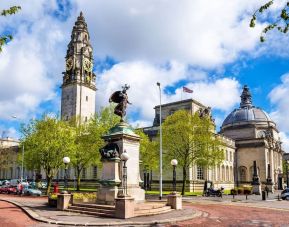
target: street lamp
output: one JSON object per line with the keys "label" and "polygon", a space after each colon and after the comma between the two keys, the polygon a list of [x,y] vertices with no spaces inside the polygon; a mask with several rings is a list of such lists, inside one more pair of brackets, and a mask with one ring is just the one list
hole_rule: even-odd
{"label": "street lamp", "polygon": [[63,158],[63,162],[65,165],[65,169],[64,184],[64,189],[66,189],[66,193],[68,191],[68,187],[67,180],[68,176],[67,175],[67,167],[70,162],[70,158],[69,157],[65,157]]}
{"label": "street lamp", "polygon": [[129,158],[129,154],[124,150],[124,151],[121,155],[121,157],[120,157],[123,162],[123,174],[122,179],[123,195],[124,197],[127,196],[127,168],[126,163]]}
{"label": "street lamp", "polygon": [[178,163],[179,162],[175,159],[173,159],[171,160],[171,164],[173,167],[173,193],[176,193],[176,167]]}
{"label": "street lamp", "polygon": [[159,111],[159,115],[160,131],[160,150],[159,154],[160,152],[159,168],[160,173],[159,180],[159,188],[160,192],[159,197],[160,201],[162,198],[162,119],[161,104],[162,104],[161,99],[161,85],[158,81],[157,83],[158,88],[159,87],[160,106]]}
{"label": "street lamp", "polygon": [[288,168],[289,160],[287,160],[286,163],[286,179],[287,189],[289,187],[288,182],[289,184],[288,172]]}
{"label": "street lamp", "polygon": [[[24,178],[24,142],[22,145],[22,157],[21,172],[21,183]],[[20,119],[18,117],[13,115],[14,116],[10,116],[15,119]]]}

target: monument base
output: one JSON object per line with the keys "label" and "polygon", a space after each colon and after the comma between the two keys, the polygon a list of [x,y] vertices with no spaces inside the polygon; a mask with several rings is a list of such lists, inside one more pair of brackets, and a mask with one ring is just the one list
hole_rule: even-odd
{"label": "monument base", "polygon": [[259,184],[255,184],[253,185],[252,186],[252,194],[259,195],[261,195],[261,185]]}
{"label": "monument base", "polygon": [[119,191],[119,190],[117,186],[111,187],[106,187],[100,186],[102,187],[98,188],[97,197],[97,201],[95,202],[99,204],[114,205],[115,203],[115,198],[116,198]]}
{"label": "monument base", "polygon": [[176,193],[173,193],[167,196],[167,204],[169,207],[170,205],[172,209],[174,209],[178,210],[182,209],[182,196]]}
{"label": "monument base", "polygon": [[57,209],[60,210],[64,210],[68,209],[68,208],[70,204],[72,195],[70,194],[58,194],[57,199]]}
{"label": "monument base", "polygon": [[129,196],[124,196],[126,197],[119,197],[115,199],[115,217],[118,218],[125,219],[134,217],[134,210],[135,206],[134,202],[134,198],[133,198]]}
{"label": "monument base", "polygon": [[128,190],[127,188],[128,195],[129,195],[134,198],[135,202],[144,202],[145,200],[145,190],[140,188],[139,186],[131,187],[128,184]]}

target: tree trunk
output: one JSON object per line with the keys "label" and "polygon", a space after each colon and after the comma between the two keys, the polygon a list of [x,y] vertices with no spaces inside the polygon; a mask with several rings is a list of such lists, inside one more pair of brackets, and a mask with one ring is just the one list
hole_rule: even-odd
{"label": "tree trunk", "polygon": [[80,191],[80,179],[81,181],[80,175],[81,173],[81,169],[77,168],[77,191]]}
{"label": "tree trunk", "polygon": [[51,184],[52,181],[52,177],[47,176],[46,178],[47,180],[47,185],[46,194],[47,196],[50,192]]}
{"label": "tree trunk", "polygon": [[182,186],[182,190],[181,194],[184,195],[185,193],[185,189],[186,185],[187,173],[186,168],[187,167],[183,166],[183,179]]}

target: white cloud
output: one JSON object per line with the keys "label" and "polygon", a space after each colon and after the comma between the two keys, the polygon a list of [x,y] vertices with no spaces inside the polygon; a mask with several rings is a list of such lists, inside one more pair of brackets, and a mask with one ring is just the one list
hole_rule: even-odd
{"label": "white cloud", "polygon": [[289,97],[289,74],[286,74],[281,77],[281,84],[277,85],[274,89],[273,88],[269,95],[270,100],[273,105],[273,110],[270,114],[270,115],[277,124],[280,130],[282,131],[289,132],[289,118],[288,120],[289,112],[289,107],[288,109],[289,103],[289,99],[285,97]]}
{"label": "white cloud", "polygon": [[281,77],[281,84],[277,85],[269,94],[270,101],[273,105],[273,109],[270,115],[272,118],[277,124],[278,129],[282,132],[280,132],[281,141],[283,142],[282,146],[285,151],[285,152],[289,152],[289,135],[288,137],[289,129],[289,118],[288,120],[289,112],[289,99],[285,97],[289,97],[289,73],[285,74]]}
{"label": "white cloud", "polygon": [[[52,12],[57,9],[57,0],[13,0],[0,2],[0,10],[12,5],[22,5],[22,10],[17,14],[0,20],[0,33],[6,29],[15,31],[15,40],[5,47],[4,52],[0,54],[0,119],[9,119],[11,115],[16,115],[23,119],[30,118],[38,112],[45,111],[40,106],[44,101],[51,100],[55,104],[60,98],[55,93],[61,82],[65,54],[73,24],[80,10],[84,11],[94,50],[95,58],[110,56],[121,62],[111,69],[99,75],[97,83],[97,107],[107,105],[108,96],[126,82],[132,86],[129,92],[133,105],[131,111],[138,114],[142,123],[151,121],[153,117],[153,106],[158,104],[158,89],[155,84],[159,80],[163,87],[170,86],[174,87],[181,81],[194,89],[193,97],[206,104],[223,111],[230,109],[237,101],[239,84],[236,80],[229,78],[210,80],[206,72],[206,68],[222,68],[223,64],[236,60],[242,52],[254,52],[258,43],[260,26],[252,30],[248,26],[250,14],[260,5],[260,0],[212,1],[208,0],[184,1],[151,0],[145,1],[138,0],[108,1],[74,0],[66,20],[58,20]],[[175,101],[180,99],[180,89],[174,90],[169,94],[163,94],[163,102]]]}
{"label": "white cloud", "polygon": [[194,90],[192,97],[207,106],[224,111],[228,111],[232,109],[234,105],[240,101],[240,84],[236,79],[232,78],[222,78],[211,82],[206,81],[202,81],[194,83],[190,83],[186,85]]}
{"label": "white cloud", "polygon": [[[191,82],[185,85],[194,90],[193,98],[207,105],[220,110],[226,111],[232,108],[239,100],[239,88],[240,86],[237,80],[228,78],[217,79],[213,81],[208,81],[207,77],[202,73],[198,71],[191,72],[189,69],[182,64],[175,62],[171,63],[169,67],[165,68],[150,64],[146,62],[139,61],[137,62],[129,62],[116,64],[113,68],[99,75],[97,82],[98,88],[96,100],[97,107],[106,106],[108,103],[109,96],[116,90],[122,89],[120,86],[126,83],[132,86],[128,92],[129,98],[133,105],[128,107],[130,113],[138,113],[141,122],[145,122],[146,123],[141,125],[148,125],[148,122],[152,122],[154,115],[153,107],[159,104],[159,91],[156,85],[157,81],[161,83],[162,91],[162,103],[166,103],[174,101],[179,101],[181,97],[182,88],[172,89],[172,93],[164,92],[164,88],[171,86],[181,80],[187,80],[189,75]],[[193,97],[183,93],[183,99]],[[203,75],[201,82],[199,75]]]}
{"label": "white cloud", "polygon": [[[3,30],[13,26],[15,30],[14,40],[8,44],[0,55],[0,119],[10,120],[12,115],[16,115],[21,119],[30,118],[38,112],[43,111],[38,106],[45,101],[51,100],[56,98],[55,90],[61,80],[64,64],[65,48],[64,41],[68,42],[69,36],[63,34],[72,29],[68,27],[45,12],[55,9],[55,0],[45,1],[31,0],[33,1],[10,1],[8,6],[21,4],[22,9],[19,13],[1,20],[0,26]],[[1,2],[0,9],[9,8]]]}
{"label": "white cloud", "polygon": [[259,38],[261,26],[257,25],[255,29],[249,28],[249,22],[252,12],[261,4],[260,1],[245,0],[229,1],[225,0],[215,1],[208,0],[182,1],[151,0],[147,1],[136,0],[136,1],[127,0],[114,2],[106,1],[77,0],[79,10],[84,10],[87,19],[94,47],[98,55],[103,56],[113,56],[121,61],[142,60],[158,62],[158,63],[169,60],[175,60],[204,67],[214,68],[222,64],[234,61],[240,52],[252,51],[259,42]]}
{"label": "white cloud", "polygon": [[282,149],[287,153],[289,153],[289,138],[288,134],[284,133],[285,132],[281,132],[279,133],[282,143]]}

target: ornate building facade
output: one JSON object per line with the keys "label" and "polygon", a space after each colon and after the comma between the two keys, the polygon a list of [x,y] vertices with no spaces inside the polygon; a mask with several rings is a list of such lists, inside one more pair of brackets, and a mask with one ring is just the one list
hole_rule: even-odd
{"label": "ornate building facade", "polygon": [[265,111],[253,105],[251,94],[248,87],[244,86],[241,98],[240,107],[234,110],[227,116],[222,125],[221,130],[221,134],[234,140],[236,148],[235,155],[235,181],[236,185],[248,184],[252,181],[253,173],[253,161],[256,161],[259,178],[263,186],[270,182],[277,188],[282,188],[282,176],[283,172],[282,165],[282,160],[283,152],[281,148],[281,142],[278,129],[277,129],[276,125]]}
{"label": "ornate building facade", "polygon": [[[224,145],[222,149],[224,153],[224,161],[219,165],[213,167],[207,168],[201,166],[193,165],[188,169],[187,190],[191,192],[198,191],[202,191],[204,184],[205,180],[209,180],[214,182],[215,187],[223,186],[225,188],[234,188],[234,170],[235,144],[234,140],[219,134],[217,134],[213,131],[211,136],[216,136],[222,141]],[[201,114],[208,114],[211,118],[211,111],[210,107],[205,106],[199,102],[193,99],[189,99],[181,101],[174,102],[161,105],[161,116],[162,122],[170,115],[176,111],[182,109],[187,110],[189,113],[194,114],[197,112]],[[157,135],[159,130],[160,120],[160,107],[159,105],[155,107],[155,115],[154,122],[152,127],[143,128],[143,130],[153,141]],[[164,167],[163,175],[164,183],[164,189],[168,191],[171,187],[171,172],[170,167]],[[152,187],[156,189],[158,188],[158,183],[159,175],[158,171],[151,172]],[[177,169],[177,177],[180,181],[182,178],[182,169]],[[179,182],[178,186],[181,187],[181,182]]]}
{"label": "ornate building facade", "polygon": [[93,70],[93,51],[92,47],[90,43],[90,38],[86,23],[82,12],[81,12],[73,28],[70,41],[65,59],[66,59],[66,70],[63,77],[61,101],[61,117],[63,120],[67,120],[74,116],[78,116],[82,121],[86,121],[95,114],[95,93],[96,89],[95,82],[95,75],[92,70]]}

